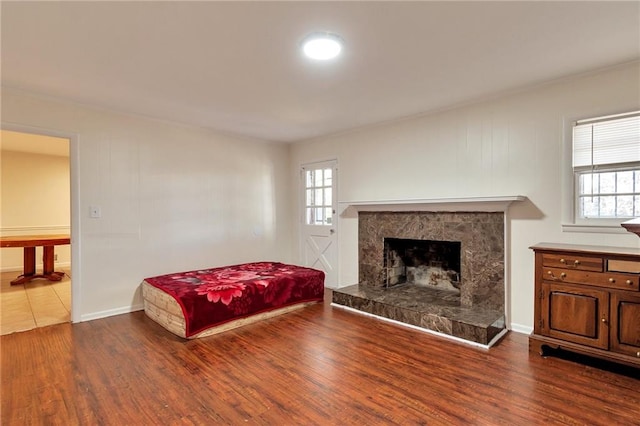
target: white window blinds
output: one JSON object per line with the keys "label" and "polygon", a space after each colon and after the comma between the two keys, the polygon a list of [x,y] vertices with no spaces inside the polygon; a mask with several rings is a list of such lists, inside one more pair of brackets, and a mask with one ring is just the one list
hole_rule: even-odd
{"label": "white window blinds", "polygon": [[573,169],[579,169],[583,168],[596,169],[606,166],[636,163],[640,163],[640,110],[632,113],[595,119],[578,121],[574,127],[573,136]]}

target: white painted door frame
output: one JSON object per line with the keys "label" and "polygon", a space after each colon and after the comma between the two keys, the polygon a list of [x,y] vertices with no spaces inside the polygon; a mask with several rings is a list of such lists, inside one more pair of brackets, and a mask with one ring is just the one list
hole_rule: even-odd
{"label": "white painted door frame", "polygon": [[81,217],[80,213],[79,190],[79,152],[78,135],[61,132],[54,130],[24,125],[16,123],[2,122],[1,127],[5,130],[69,139],[70,192],[70,205],[71,271],[72,282],[71,289],[71,323],[81,322],[81,288],[82,290],[81,277],[80,223]]}

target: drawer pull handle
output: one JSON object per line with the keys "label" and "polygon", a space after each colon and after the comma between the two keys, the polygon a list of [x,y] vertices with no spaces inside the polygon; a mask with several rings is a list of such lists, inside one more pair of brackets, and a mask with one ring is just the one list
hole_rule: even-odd
{"label": "drawer pull handle", "polygon": [[552,271],[547,271],[547,273],[552,280],[557,281],[564,279],[566,277],[566,273],[562,272],[560,275],[560,277],[556,277],[553,273]]}
{"label": "drawer pull handle", "polygon": [[639,359],[640,358],[640,351],[636,353],[636,355]]}
{"label": "drawer pull handle", "polygon": [[611,283],[615,283],[615,279],[613,278],[609,278],[608,282],[609,281]]}
{"label": "drawer pull handle", "polygon": [[[564,265],[568,265],[568,263],[566,259],[562,258],[558,260],[560,261],[559,262]],[[573,262],[573,266],[576,267],[578,267],[579,266],[581,262],[578,260],[574,260]]]}
{"label": "drawer pull handle", "polygon": [[631,285],[634,283],[630,280],[626,280],[626,284]]}
{"label": "drawer pull handle", "polygon": [[606,318],[602,318],[601,321],[602,323],[606,323],[607,322]]}

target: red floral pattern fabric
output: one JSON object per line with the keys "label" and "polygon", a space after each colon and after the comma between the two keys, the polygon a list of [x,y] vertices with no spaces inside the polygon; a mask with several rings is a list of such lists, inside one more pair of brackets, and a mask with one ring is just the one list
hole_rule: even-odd
{"label": "red floral pattern fabric", "polygon": [[325,272],[309,268],[275,262],[256,262],[225,267],[185,272],[146,278],[147,283],[167,293],[176,299],[182,309],[186,324],[186,338],[209,328],[236,319],[302,302],[323,300]]}

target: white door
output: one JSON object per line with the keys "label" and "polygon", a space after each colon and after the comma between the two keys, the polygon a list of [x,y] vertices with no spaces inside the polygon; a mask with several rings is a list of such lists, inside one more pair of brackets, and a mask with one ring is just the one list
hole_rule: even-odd
{"label": "white door", "polygon": [[320,163],[307,164],[302,167],[302,205],[301,242],[302,258],[305,266],[325,271],[325,286],[332,288],[337,287],[338,281],[337,224],[336,212],[337,208],[337,161],[328,161]]}

